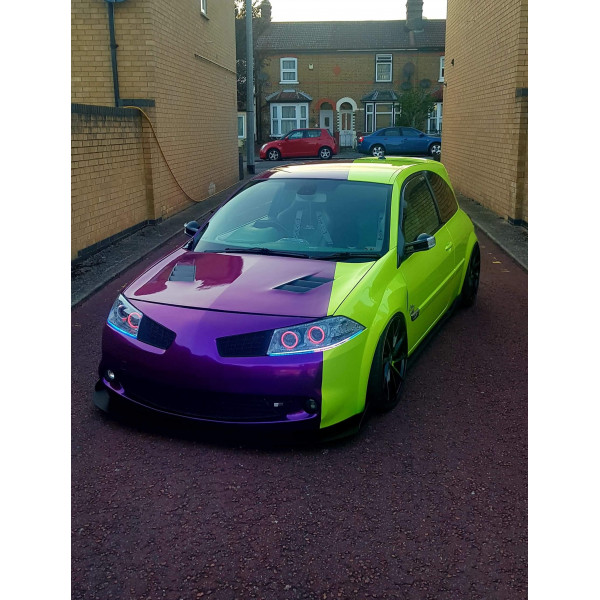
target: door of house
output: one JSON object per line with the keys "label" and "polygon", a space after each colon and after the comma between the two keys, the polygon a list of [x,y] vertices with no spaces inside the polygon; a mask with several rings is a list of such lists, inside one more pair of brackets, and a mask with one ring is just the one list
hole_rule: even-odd
{"label": "door of house", "polygon": [[340,112],[340,147],[351,147],[353,146],[355,134],[353,126],[353,113],[352,109],[342,109]]}
{"label": "door of house", "polygon": [[320,117],[320,127],[328,129],[329,133],[333,136],[333,109],[327,109],[321,108],[319,113]]}

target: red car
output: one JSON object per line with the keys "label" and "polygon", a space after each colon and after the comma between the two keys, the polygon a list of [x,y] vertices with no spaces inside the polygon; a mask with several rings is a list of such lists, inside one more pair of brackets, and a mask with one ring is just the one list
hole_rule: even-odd
{"label": "red car", "polygon": [[335,138],[331,135],[327,129],[296,129],[291,131],[281,139],[266,143],[260,148],[260,158],[276,161],[283,158],[306,157],[317,157],[323,159],[329,159],[334,155],[338,153],[338,146]]}

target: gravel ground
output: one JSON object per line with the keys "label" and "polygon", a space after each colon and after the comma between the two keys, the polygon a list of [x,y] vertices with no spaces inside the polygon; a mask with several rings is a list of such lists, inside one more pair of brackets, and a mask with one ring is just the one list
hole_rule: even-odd
{"label": "gravel ground", "polygon": [[169,248],[162,248],[72,311],[72,599],[188,600],[289,599],[519,599],[527,597],[527,274],[481,232],[482,276],[478,302],[473,309],[457,311],[431,340],[410,369],[403,401],[391,414],[370,417],[357,437],[329,444],[284,446],[226,438],[215,440],[198,431],[104,416],[91,405],[91,393],[100,356],[100,337],[104,319],[119,289]]}

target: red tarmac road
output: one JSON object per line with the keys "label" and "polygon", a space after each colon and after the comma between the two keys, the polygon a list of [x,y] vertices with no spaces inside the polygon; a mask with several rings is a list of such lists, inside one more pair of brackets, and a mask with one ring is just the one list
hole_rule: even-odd
{"label": "red tarmac road", "polygon": [[325,445],[276,447],[211,441],[199,433],[159,428],[106,417],[91,404],[91,392],[97,377],[102,327],[111,304],[124,285],[170,248],[183,243],[183,235],[143,261],[72,312],[72,599],[167,600],[409,599],[414,600],[525,599],[527,594],[527,274],[481,232],[482,276],[476,307],[454,312],[411,367],[402,403],[388,415],[370,417],[357,437]]}

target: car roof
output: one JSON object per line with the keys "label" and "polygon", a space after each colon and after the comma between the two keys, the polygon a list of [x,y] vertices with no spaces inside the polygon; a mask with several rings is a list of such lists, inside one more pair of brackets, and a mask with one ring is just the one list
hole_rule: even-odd
{"label": "car roof", "polygon": [[443,165],[436,161],[412,157],[385,157],[384,159],[372,157],[366,157],[352,160],[329,161],[325,163],[305,163],[284,165],[267,170],[257,175],[254,179],[280,179],[284,178],[295,179],[307,178],[347,180],[390,184],[394,181],[400,172],[413,167],[417,170],[445,171]]}

